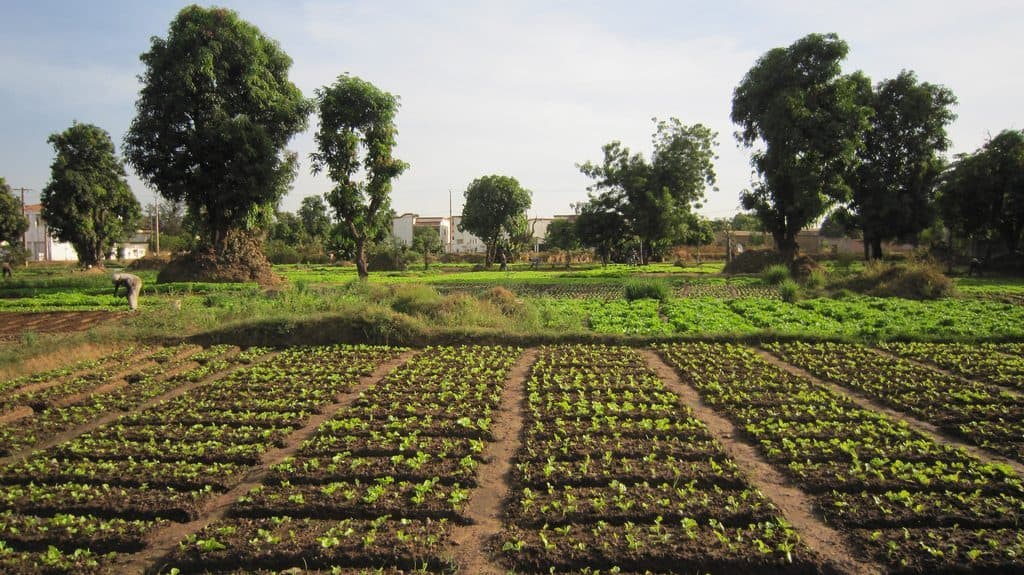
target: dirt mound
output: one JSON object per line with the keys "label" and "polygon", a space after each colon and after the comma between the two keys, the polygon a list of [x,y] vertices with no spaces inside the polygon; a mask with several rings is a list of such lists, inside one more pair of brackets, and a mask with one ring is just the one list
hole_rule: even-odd
{"label": "dirt mound", "polygon": [[215,253],[212,247],[203,247],[172,260],[159,272],[157,279],[157,283],[191,281],[214,282],[256,282],[262,286],[272,286],[280,283],[281,279],[272,273],[270,264],[262,251],[262,242],[255,236],[234,231],[225,242],[225,247],[219,253]]}
{"label": "dirt mound", "polygon": [[151,254],[139,259],[135,260],[126,266],[126,271],[151,270],[159,270],[170,263],[170,254],[156,255]]}
{"label": "dirt mound", "polygon": [[757,274],[762,272],[766,268],[772,265],[781,264],[786,264],[781,254],[774,250],[764,250],[747,250],[733,258],[724,268],[724,273],[733,274]]}
{"label": "dirt mound", "polygon": [[872,263],[860,274],[847,281],[842,287],[865,294],[880,297],[896,297],[921,300],[947,297],[954,294],[953,282],[935,266],[926,264],[899,264]]}

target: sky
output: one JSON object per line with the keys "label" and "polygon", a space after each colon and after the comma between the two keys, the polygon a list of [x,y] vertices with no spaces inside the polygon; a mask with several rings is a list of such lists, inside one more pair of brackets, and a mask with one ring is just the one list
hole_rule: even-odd
{"label": "sky", "polygon": [[[648,157],[655,118],[678,117],[684,124],[704,124],[717,132],[717,191],[709,190],[701,214],[713,218],[730,216],[739,210],[739,192],[751,185],[749,151],[738,146],[730,116],[732,92],[761,54],[812,33],[837,33],[851,48],[843,72],[862,71],[876,83],[908,69],[921,80],[948,87],[958,96],[957,119],[949,128],[951,154],[974,151],[1003,129],[1024,129],[1024,75],[1019,73],[1024,57],[1024,3],[1019,0],[861,0],[577,1],[535,0],[504,1],[252,0],[220,2],[278,42],[293,61],[290,77],[307,97],[347,72],[400,97],[396,155],[411,166],[394,184],[391,203],[396,212],[435,216],[461,212],[464,190],[474,179],[491,173],[512,176],[533,193],[532,218],[571,213],[571,204],[585,201],[590,180],[580,173],[576,164],[601,160],[601,146],[615,140]],[[163,0],[0,0],[0,174],[12,188],[28,188],[26,199],[34,203],[49,180],[54,153],[46,138],[80,121],[108,130],[118,150],[132,119],[142,71],[139,55],[149,49],[152,36],[165,37],[171,20],[188,3]],[[327,192],[333,186],[327,176],[309,173],[316,119],[288,145],[302,160],[300,172],[280,209],[295,212],[303,197]],[[151,204],[157,195],[129,170],[129,182],[140,203]]]}

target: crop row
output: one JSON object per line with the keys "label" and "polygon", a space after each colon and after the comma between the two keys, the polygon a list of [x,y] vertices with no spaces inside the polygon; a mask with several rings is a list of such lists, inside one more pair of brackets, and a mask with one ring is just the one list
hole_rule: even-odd
{"label": "crop row", "polygon": [[469,522],[464,512],[484,447],[492,437],[492,416],[498,406],[506,377],[520,350],[506,347],[431,347],[407,361],[360,395],[354,404],[320,426],[314,436],[302,445],[297,455],[274,466],[264,482],[234,503],[227,517],[186,538],[165,562],[186,572],[298,568],[335,569],[379,568],[401,570],[424,569],[447,571],[452,568],[443,548],[454,525]]}
{"label": "crop row", "polygon": [[527,384],[527,413],[522,445],[513,462],[514,493],[506,507],[506,523],[500,537],[503,559],[513,571],[538,573],[618,570],[754,572],[788,567],[803,571],[819,567],[775,508],[761,493],[752,488],[707,430],[645,364],[638,352],[625,348],[574,345],[542,348]]}
{"label": "crop row", "polygon": [[1024,358],[1020,354],[1020,344],[986,344],[892,342],[880,345],[884,349],[900,356],[919,361],[932,363],[963,377],[979,380],[989,383],[1024,390]]}
{"label": "crop row", "polygon": [[[128,414],[110,424],[0,469],[0,509],[8,514],[7,521],[0,521],[0,547],[10,550],[21,563],[6,567],[5,572],[32,573],[38,570],[63,571],[46,565],[71,562],[75,567],[65,572],[111,569],[117,555],[134,553],[146,547],[150,532],[171,522],[195,519],[212,497],[233,487],[258,463],[261,455],[274,445],[282,445],[285,437],[325,403],[352,386],[395,352],[382,348],[295,348],[275,354],[264,348],[232,356],[215,371],[248,363],[245,367],[211,381],[207,380],[176,397],[139,412]],[[205,355],[203,369],[222,362],[216,355]],[[283,418],[289,425],[276,424]]]}
{"label": "crop row", "polygon": [[189,382],[205,376],[212,370],[227,365],[227,358],[239,350],[230,346],[217,346],[199,352],[195,346],[172,346],[143,358],[136,357],[140,362],[132,367],[117,366],[113,375],[109,371],[92,372],[101,376],[92,377],[86,386],[77,378],[39,390],[20,394],[22,399],[32,398],[29,404],[31,411],[5,425],[0,431],[0,455],[6,456],[48,439],[73,428],[93,421],[111,412],[129,411],[158,396]]}
{"label": "crop row", "polygon": [[905,411],[967,441],[1020,461],[1024,461],[1024,399],[991,384],[961,379],[904,359],[886,356],[864,346],[849,344],[831,344],[786,343],[767,345],[769,349],[785,360],[806,369],[816,375],[858,390],[898,410]]}
{"label": "crop row", "polygon": [[120,365],[126,360],[139,354],[152,353],[154,351],[146,347],[128,347],[117,352],[111,353],[99,358],[80,361],[72,364],[40,372],[31,373],[20,377],[0,382],[0,392],[8,398],[20,389],[31,385],[55,383],[74,376],[86,376],[91,373],[102,370],[114,365]]}
{"label": "crop row", "polygon": [[1019,476],[1006,466],[981,462],[957,450],[939,444],[878,413],[858,408],[852,401],[767,363],[748,349],[732,345],[696,344],[661,346],[661,354],[676,367],[683,379],[696,387],[705,401],[728,416],[761,450],[773,464],[788,474],[802,490],[812,495],[826,522],[844,530],[853,545],[895,573],[973,572],[1015,572],[1024,567],[1024,535],[1020,527],[1024,518],[1024,490]]}

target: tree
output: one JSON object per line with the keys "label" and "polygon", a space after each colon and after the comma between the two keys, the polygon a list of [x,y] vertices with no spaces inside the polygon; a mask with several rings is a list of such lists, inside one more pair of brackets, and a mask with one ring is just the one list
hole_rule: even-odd
{"label": "tree", "polygon": [[847,56],[848,46],[834,34],[810,34],[786,48],[776,48],[763,55],[748,72],[734,92],[731,119],[742,128],[736,136],[747,148],[755,148],[751,162],[761,180],[740,195],[744,209],[753,210],[774,238],[778,248],[786,260],[793,261],[798,249],[796,238],[798,232],[823,214],[831,206],[849,198],[849,186],[847,181],[868,124],[871,109],[861,103],[860,96],[870,89],[868,80],[859,74],[841,75],[840,62]]}
{"label": "tree", "polygon": [[686,126],[674,117],[666,121],[656,121],[656,131],[652,138],[654,150],[649,164],[641,154],[634,154],[616,140],[603,147],[604,160],[600,165],[589,162],[578,166],[582,173],[596,181],[588,190],[605,196],[601,203],[620,214],[629,226],[630,232],[640,238],[643,243],[652,247],[681,239],[693,208],[700,206],[706,187],[714,185],[716,179],[713,165],[716,134],[701,124]]}
{"label": "tree", "polygon": [[934,190],[944,166],[940,153],[950,146],[945,127],[956,118],[950,108],[957,102],[953,93],[945,87],[918,82],[913,72],[903,71],[894,79],[880,82],[874,90],[866,95],[868,103],[874,111],[852,180],[853,197],[850,205],[851,223],[863,230],[866,259],[882,257],[882,241],[900,238],[916,238],[919,233],[931,225],[934,217],[933,200]]}
{"label": "tree", "polygon": [[326,205],[322,197],[318,195],[304,197],[297,214],[301,220],[303,228],[308,236],[312,239],[317,241],[324,242],[330,232],[331,226],[331,222]]}
{"label": "tree", "polygon": [[521,235],[526,228],[526,211],[531,207],[531,192],[521,187],[518,181],[512,177],[496,175],[489,175],[475,179],[464,192],[465,201],[459,225],[460,231],[468,231],[481,239],[486,247],[486,266],[490,267],[494,260],[499,242],[503,237],[508,238]]}
{"label": "tree", "polygon": [[[317,90],[317,105],[320,117],[320,126],[316,135],[318,151],[311,154],[314,174],[325,170],[335,186],[326,197],[343,229],[355,244],[355,256],[359,279],[367,279],[366,242],[391,227],[390,194],[392,180],[402,174],[408,165],[392,155],[396,133],[394,118],[399,105],[398,98],[357,77],[341,75],[334,84]],[[362,170],[365,179],[361,182],[355,179]],[[360,153],[366,154],[360,161]]]}
{"label": "tree", "polygon": [[24,235],[28,228],[28,221],[23,213],[21,201],[13,195],[13,192],[4,178],[0,176],[0,242],[7,242],[10,246],[21,245]]}
{"label": "tree", "polygon": [[1000,238],[1008,251],[1014,252],[1020,248],[1024,225],[1024,131],[1005,130],[974,153],[959,156],[941,184],[938,203],[943,219],[954,233],[969,238]]}
{"label": "tree", "polygon": [[79,263],[85,266],[103,267],[103,261],[112,251],[116,242],[133,229],[141,215],[141,207],[129,188],[123,163],[115,154],[115,147],[108,133],[97,126],[76,123],[63,132],[51,135],[48,139],[55,149],[56,156],[51,168],[51,179],[41,193],[42,215],[56,238],[71,244],[77,252]]}
{"label": "tree", "polygon": [[309,239],[303,227],[301,219],[291,212],[279,212],[275,214],[275,220],[271,227],[267,239],[280,241],[291,246],[297,246],[304,243]]}
{"label": "tree", "polygon": [[628,233],[628,225],[623,216],[610,201],[608,197],[593,197],[581,206],[576,221],[576,230],[581,244],[596,250],[604,266],[608,264],[613,250],[623,241]]}
{"label": "tree", "polygon": [[744,212],[736,213],[731,220],[731,229],[738,231],[761,231],[765,228],[762,222],[755,213]]}
{"label": "tree", "polygon": [[412,250],[417,252],[423,254],[424,270],[427,270],[429,266],[429,256],[435,254],[441,253],[443,246],[439,231],[435,229],[427,227],[414,227],[413,232]]}
{"label": "tree", "polygon": [[291,137],[306,128],[311,105],[287,76],[292,61],[277,44],[229,9],[192,6],[183,9],[171,23],[166,39],[154,36],[150,50],[140,56],[145,68],[140,78],[143,85],[136,107],[137,112],[125,138],[125,155],[140,177],[170,201],[185,200],[191,214],[197,218],[206,244],[217,254],[224,252],[236,231],[251,230],[263,221],[259,215],[272,214],[296,174],[297,157],[284,149]]}
{"label": "tree", "polygon": [[544,243],[548,248],[562,250],[566,252],[566,267],[569,267],[572,256],[572,251],[580,248],[580,242],[574,222],[566,219],[558,219],[551,222],[547,228]]}
{"label": "tree", "polygon": [[715,238],[715,233],[711,221],[705,218],[699,217],[694,217],[692,222],[688,226],[688,231],[685,240],[685,244],[696,246],[696,258],[698,265],[701,263],[701,253],[700,251],[702,246],[711,244]]}

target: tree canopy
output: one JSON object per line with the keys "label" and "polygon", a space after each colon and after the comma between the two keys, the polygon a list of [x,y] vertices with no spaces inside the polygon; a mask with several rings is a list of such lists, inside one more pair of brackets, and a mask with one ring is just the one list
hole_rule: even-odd
{"label": "tree canopy", "polygon": [[617,214],[623,219],[625,228],[649,247],[682,240],[686,235],[692,209],[700,206],[708,186],[714,186],[716,179],[713,163],[717,134],[701,124],[687,126],[675,118],[656,122],[656,130],[652,138],[653,151],[650,163],[640,154],[635,154],[616,140],[602,147],[604,157],[601,165],[588,162],[578,166],[583,174],[596,181],[588,190],[601,196],[600,204],[604,212]]}
{"label": "tree canopy", "polygon": [[10,246],[21,245],[24,235],[28,228],[28,221],[23,213],[21,201],[16,197],[4,178],[0,176],[0,242],[6,241]]}
{"label": "tree canopy", "polygon": [[923,230],[930,226],[934,218],[933,195],[945,163],[939,154],[950,146],[945,127],[956,118],[950,108],[956,103],[955,95],[945,87],[919,82],[913,72],[903,71],[894,79],[883,81],[864,96],[873,111],[870,127],[865,134],[865,144],[859,153],[859,162],[852,176],[852,201],[849,207],[852,225],[863,231],[867,256],[881,258],[881,242],[894,239],[913,239]]}
{"label": "tree canopy", "polygon": [[140,56],[145,69],[140,79],[143,85],[136,106],[136,115],[125,138],[125,155],[140,177],[170,201],[184,200],[199,223],[204,238],[216,253],[224,249],[231,230],[251,228],[264,221],[256,213],[271,214],[297,174],[297,157],[284,149],[291,137],[306,128],[311,105],[287,76],[292,62],[279,45],[229,9],[192,6],[182,9],[171,24],[166,38],[153,37],[150,50]]}
{"label": "tree canopy", "polygon": [[628,233],[625,219],[617,210],[617,206],[613,205],[607,197],[600,196],[592,198],[581,206],[576,221],[576,232],[582,245],[596,249],[603,265],[607,265],[614,249],[624,241]]}
{"label": "tree canopy", "polygon": [[940,187],[938,203],[944,221],[954,232],[962,237],[978,239],[999,238],[1010,252],[1020,249],[1024,227],[1024,131],[1005,130],[972,154],[961,155],[952,166]]}
{"label": "tree canopy", "polygon": [[459,225],[460,231],[468,231],[481,239],[486,247],[486,266],[490,267],[494,260],[497,246],[503,238],[521,237],[526,229],[526,212],[532,205],[531,192],[521,186],[515,178],[501,175],[488,175],[475,179],[464,192],[465,201]]}
{"label": "tree canopy", "polygon": [[840,62],[847,56],[848,46],[834,34],[811,34],[784,48],[771,49],[757,61],[734,91],[731,119],[741,128],[736,137],[747,147],[754,149],[751,162],[760,179],[740,196],[744,208],[755,212],[773,236],[777,246],[786,258],[792,260],[797,251],[797,233],[823,214],[830,206],[848,199],[850,191],[847,179],[856,162],[871,112],[859,97],[870,89],[869,81],[861,74],[841,75]]}
{"label": "tree canopy", "polygon": [[331,231],[332,223],[328,211],[327,206],[322,196],[316,195],[304,197],[298,210],[297,215],[301,220],[304,231],[311,239],[322,242],[326,241]]}
{"label": "tree canopy", "polygon": [[[357,77],[341,75],[334,84],[317,90],[317,105],[320,117],[320,126],[315,137],[319,149],[311,154],[314,174],[324,170],[336,186],[326,196],[344,230],[354,242],[356,262],[359,277],[365,279],[368,275],[365,250],[366,242],[391,227],[390,194],[393,180],[404,172],[408,165],[392,155],[397,130],[393,121],[399,105],[398,98]],[[361,180],[357,179],[361,172],[365,177]]]}
{"label": "tree canopy", "polygon": [[441,253],[443,247],[439,230],[429,227],[415,227],[413,230],[412,250],[423,255],[424,269],[428,269],[429,265],[429,256]]}
{"label": "tree canopy", "polygon": [[41,193],[42,215],[53,233],[59,240],[71,243],[77,253],[79,262],[85,266],[103,266],[104,258],[111,253],[116,242],[132,231],[141,214],[141,207],[129,188],[123,163],[116,155],[114,145],[108,133],[95,125],[76,123],[65,131],[51,135],[48,139],[55,149],[56,156],[51,168],[51,179]]}

